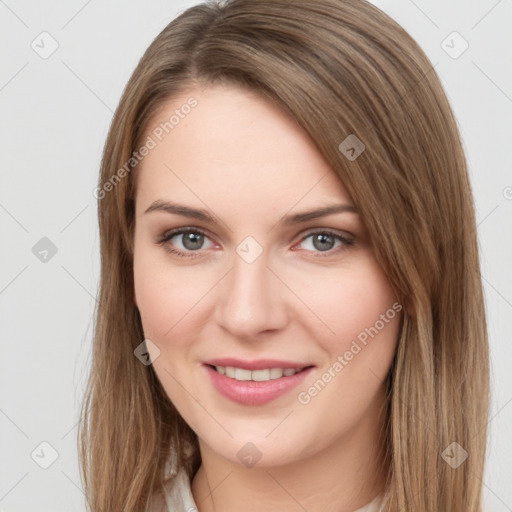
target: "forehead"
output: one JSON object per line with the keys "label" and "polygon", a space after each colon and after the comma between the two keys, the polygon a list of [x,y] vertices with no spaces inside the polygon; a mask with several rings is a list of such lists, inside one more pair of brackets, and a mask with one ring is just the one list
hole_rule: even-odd
{"label": "forehead", "polygon": [[188,199],[197,203],[199,198],[205,204],[226,205],[227,199],[232,207],[257,211],[266,206],[281,204],[289,209],[299,202],[305,205],[320,200],[327,202],[338,200],[351,201],[339,178],[329,166],[305,131],[283,110],[257,93],[229,85],[216,85],[206,88],[195,87],[183,92],[166,102],[150,122],[143,140],[153,147],[137,166],[137,210],[139,211],[157,198]]}

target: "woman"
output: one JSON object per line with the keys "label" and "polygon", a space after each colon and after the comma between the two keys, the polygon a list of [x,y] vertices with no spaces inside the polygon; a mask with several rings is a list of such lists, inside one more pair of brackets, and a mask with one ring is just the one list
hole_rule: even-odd
{"label": "woman", "polygon": [[80,431],[82,474],[91,511],[197,510],[201,512],[246,510],[371,511],[480,511],[488,408],[488,350],[472,195],[457,126],[443,89],[425,54],[398,24],[369,3],[352,0],[231,0],[189,8],[164,29],[147,50],[128,83],[114,117],[105,147],[98,190],[102,272],[92,367]]}

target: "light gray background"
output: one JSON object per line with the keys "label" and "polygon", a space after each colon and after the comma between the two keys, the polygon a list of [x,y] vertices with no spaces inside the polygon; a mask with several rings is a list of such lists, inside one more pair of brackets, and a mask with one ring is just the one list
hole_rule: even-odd
{"label": "light gray background", "polygon": [[[125,84],[147,45],[176,14],[197,1],[183,1],[55,0],[44,2],[0,1],[0,38],[2,49],[0,80],[0,123],[1,157],[0,218],[2,239],[0,257],[1,350],[0,369],[0,509],[7,512],[85,511],[78,470],[76,447],[78,407],[82,397],[89,360],[95,300],[99,275],[99,246],[94,193],[102,148],[112,115]],[[458,120],[467,153],[475,193],[491,348],[493,389],[488,462],[483,486],[488,511],[512,511],[512,379],[510,369],[512,354],[508,321],[512,314],[512,284],[509,271],[512,227],[511,119],[512,109],[512,5],[510,0],[456,1],[382,0],[374,3],[402,24],[425,50],[442,80]],[[469,43],[469,48],[456,59],[446,53],[441,43],[455,30]],[[44,264],[31,250],[42,237],[50,238],[58,252]],[[40,41],[45,30],[58,42],[58,49],[45,60],[31,48],[31,44],[50,49],[50,40]],[[59,456],[47,470],[35,463],[51,462],[51,449],[39,443],[48,442]],[[457,53],[462,42],[450,36],[446,43]]]}

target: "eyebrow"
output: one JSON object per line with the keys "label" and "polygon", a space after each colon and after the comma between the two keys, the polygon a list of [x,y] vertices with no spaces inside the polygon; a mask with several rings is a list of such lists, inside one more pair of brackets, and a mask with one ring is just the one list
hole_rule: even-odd
{"label": "eyebrow", "polygon": [[[340,203],[309,210],[298,213],[285,216],[281,219],[279,223],[284,226],[288,226],[301,223],[337,213],[343,213],[347,212],[357,214],[357,210],[353,205]],[[218,221],[205,210],[197,209],[171,202],[170,201],[156,200],[145,210],[144,214],[155,211],[159,211],[179,215],[214,224],[218,224]]]}

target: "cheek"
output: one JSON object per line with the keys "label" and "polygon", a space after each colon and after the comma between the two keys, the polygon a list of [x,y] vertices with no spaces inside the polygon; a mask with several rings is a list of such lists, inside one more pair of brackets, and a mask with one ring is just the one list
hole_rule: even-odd
{"label": "cheek", "polygon": [[171,314],[177,301],[173,294],[169,293],[167,287],[166,278],[160,274],[154,266],[148,265],[141,259],[134,261],[134,282],[135,294],[142,323],[146,337],[160,339],[165,332],[172,326],[172,318]]}
{"label": "cheek", "polygon": [[172,268],[168,263],[165,256],[155,251],[144,250],[142,247],[134,256],[134,286],[136,299],[145,334],[149,338],[153,337],[161,343],[168,338],[174,337],[176,332],[193,320],[194,312],[202,296],[207,293],[209,286],[204,280],[198,280],[191,267],[187,268]]}
{"label": "cheek", "polygon": [[355,353],[359,349],[352,344],[355,340],[363,348],[369,346],[371,341],[379,339],[379,346],[372,351],[378,353],[393,351],[397,335],[401,309],[385,276],[372,257],[358,259],[357,264],[331,273],[327,272],[316,276],[314,280],[303,278],[299,284],[300,294],[313,314],[307,315],[311,333],[332,357],[343,354],[352,348]]}
{"label": "cheek", "polygon": [[152,252],[141,249],[134,257],[134,287],[145,338],[156,344],[159,350],[159,355],[153,362],[153,369],[170,399],[180,411],[187,411],[190,406],[187,396],[182,387],[185,383],[192,393],[197,393],[189,379],[187,368],[190,345],[190,334],[200,322],[194,317],[202,290],[197,288],[197,283],[182,269],[174,271],[163,261],[165,258],[155,258]]}
{"label": "cheek", "polygon": [[389,371],[396,349],[401,317],[401,309],[385,276],[374,261],[360,259],[361,265],[345,268],[336,273],[337,279],[319,278],[314,284],[303,282],[304,290],[309,289],[308,304],[322,322],[312,315],[308,321],[310,335],[322,349],[325,356],[318,372],[305,382],[298,391],[297,400],[300,404],[305,425],[312,430],[317,430],[319,421],[323,422],[325,439],[333,439],[341,431],[353,429],[383,393],[385,378]]}

